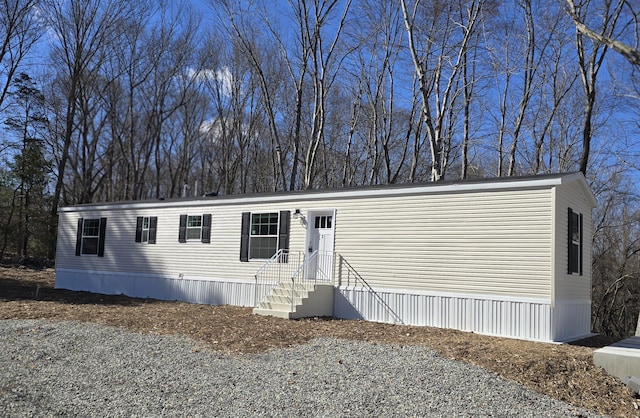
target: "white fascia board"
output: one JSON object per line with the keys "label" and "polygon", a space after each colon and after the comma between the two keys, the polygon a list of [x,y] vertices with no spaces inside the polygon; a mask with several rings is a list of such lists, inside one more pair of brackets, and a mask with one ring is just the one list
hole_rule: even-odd
{"label": "white fascia board", "polygon": [[563,176],[506,181],[496,181],[444,184],[440,185],[436,183],[419,186],[412,185],[355,189],[331,189],[320,191],[316,190],[308,192],[282,192],[277,194],[234,195],[230,195],[219,197],[164,201],[146,201],[109,204],[103,204],[70,206],[59,208],[59,212],[69,212],[156,208],[169,208],[235,205],[257,203],[295,202],[309,200],[323,200],[349,198],[391,197],[424,194],[422,195],[461,192],[471,192],[513,189],[526,189],[552,187],[579,179],[582,175],[577,172],[578,178],[574,174]]}

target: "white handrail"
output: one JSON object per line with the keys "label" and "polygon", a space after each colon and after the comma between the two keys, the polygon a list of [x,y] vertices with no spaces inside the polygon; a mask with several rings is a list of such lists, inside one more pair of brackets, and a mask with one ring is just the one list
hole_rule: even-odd
{"label": "white handrail", "polygon": [[254,276],[255,281],[254,298],[254,306],[258,306],[259,302],[265,295],[260,295],[260,293],[268,293],[272,288],[277,286],[280,282],[289,278],[291,270],[298,267],[303,254],[301,253],[290,253],[288,250],[280,249],[258,269]]}

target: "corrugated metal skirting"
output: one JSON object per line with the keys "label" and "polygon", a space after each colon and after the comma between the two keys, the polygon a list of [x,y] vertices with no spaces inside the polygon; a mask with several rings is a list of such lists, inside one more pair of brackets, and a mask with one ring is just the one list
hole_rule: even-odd
{"label": "corrugated metal skirting", "polygon": [[166,278],[136,275],[135,273],[127,274],[103,272],[89,272],[58,269],[56,273],[56,287],[73,290],[107,294],[121,294],[134,297],[149,298],[164,300],[178,300],[196,303],[215,305],[254,306],[255,286],[253,282],[217,281],[188,278]]}
{"label": "corrugated metal skirting", "polygon": [[427,326],[456,329],[484,334],[542,341],[552,341],[551,303],[463,297],[453,295],[449,296],[377,291],[375,295],[363,288],[336,288],[334,311],[336,317],[348,319],[360,319],[388,323],[400,323],[408,325]]}
{"label": "corrugated metal skirting", "polygon": [[[360,287],[336,287],[334,293],[334,316],[346,319],[360,319],[378,322],[457,329],[483,334],[541,341],[563,341],[588,334],[590,330],[590,301],[565,301],[552,308],[550,302],[530,300],[514,300],[487,297],[449,294],[415,294],[407,290],[378,290],[374,292]],[[56,287],[61,288],[107,294],[122,294],[135,297],[175,300],[214,305],[254,306],[255,295],[255,282],[212,280],[198,278],[167,278],[130,274],[59,269],[56,273]],[[262,294],[269,289],[260,289]]]}

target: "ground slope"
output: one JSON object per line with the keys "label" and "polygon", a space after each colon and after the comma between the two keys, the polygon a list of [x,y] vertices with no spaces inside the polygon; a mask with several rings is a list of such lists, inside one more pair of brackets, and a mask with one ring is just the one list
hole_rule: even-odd
{"label": "ground slope", "polygon": [[0,319],[43,319],[94,322],[121,327],[141,333],[168,334],[183,334],[221,351],[237,355],[260,352],[304,343],[315,337],[328,337],[403,345],[418,345],[432,348],[450,358],[474,364],[556,399],[603,414],[618,416],[640,416],[640,401],[620,382],[593,364],[593,350],[614,341],[605,337],[592,338],[569,345],[558,345],[484,336],[471,333],[426,327],[404,326],[323,318],[291,320],[254,316],[249,308],[202,305],[103,295],[54,289],[54,273],[52,269],[41,270],[11,266],[0,266]]}

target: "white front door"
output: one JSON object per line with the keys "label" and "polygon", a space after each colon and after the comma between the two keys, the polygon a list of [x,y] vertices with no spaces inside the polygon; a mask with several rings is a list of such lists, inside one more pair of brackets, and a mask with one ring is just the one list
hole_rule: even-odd
{"label": "white front door", "polygon": [[308,245],[307,252],[307,257],[314,256],[314,260],[309,263],[305,276],[308,279],[323,281],[331,281],[332,277],[333,258],[334,248],[334,227],[335,210],[313,210],[308,212],[308,216],[307,241]]}

